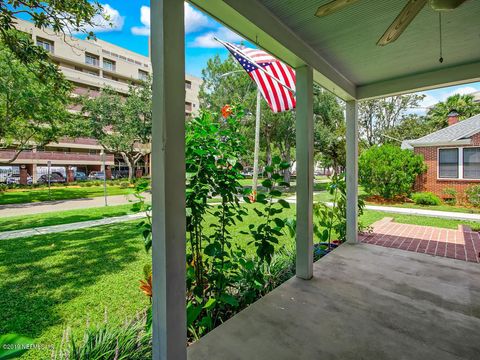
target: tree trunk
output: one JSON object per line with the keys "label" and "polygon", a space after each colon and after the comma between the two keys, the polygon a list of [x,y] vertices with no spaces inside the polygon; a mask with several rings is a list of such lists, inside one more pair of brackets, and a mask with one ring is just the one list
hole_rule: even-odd
{"label": "tree trunk", "polygon": [[133,163],[128,155],[124,153],[121,153],[121,155],[128,167],[128,180],[131,184],[133,177]]}

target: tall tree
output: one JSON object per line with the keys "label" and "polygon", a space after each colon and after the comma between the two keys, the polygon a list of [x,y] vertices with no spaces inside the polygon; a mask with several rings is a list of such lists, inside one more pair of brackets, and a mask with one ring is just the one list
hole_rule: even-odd
{"label": "tall tree", "polygon": [[359,116],[360,134],[365,139],[369,146],[384,143],[384,134],[399,124],[408,109],[418,107],[425,95],[410,94],[377,99],[361,101],[359,104]]}
{"label": "tall tree", "polygon": [[96,0],[59,1],[55,0],[1,0],[0,5],[0,39],[11,52],[15,58],[33,70],[35,74],[43,80],[47,79],[58,87],[62,87],[64,83],[62,74],[51,61],[46,51],[34,44],[30,38],[15,30],[16,16],[25,15],[32,20],[36,27],[43,29],[48,28],[58,33],[68,35],[74,33],[84,33],[90,38],[94,38],[94,33],[89,30],[100,22],[108,21],[108,16],[104,15],[102,5]]}
{"label": "tall tree", "polygon": [[130,86],[128,95],[124,97],[110,88],[103,89],[100,96],[92,99],[84,98],[83,112],[87,118],[88,128],[91,136],[97,139],[106,151],[121,155],[129,169],[129,181],[133,179],[133,171],[139,160],[151,152],[151,132],[152,120],[151,109],[152,103],[151,82],[147,81],[138,86]]}
{"label": "tall tree", "polygon": [[432,125],[425,116],[420,116],[415,114],[411,114],[401,119],[400,123],[394,127],[386,131],[384,135],[383,143],[389,143],[393,144],[400,145],[401,141],[406,140],[410,140],[417,139],[430,133],[435,130]]}
{"label": "tall tree", "polygon": [[471,117],[480,113],[480,103],[475,103],[472,95],[467,95],[455,94],[455,95],[448,97],[445,101],[437,103],[428,111],[427,116],[432,125],[433,128],[438,130],[447,126],[448,124],[447,120],[448,114],[451,110],[456,110],[460,115],[460,121],[470,117]]}
{"label": "tall tree", "polygon": [[[65,124],[67,124],[71,116],[67,109],[70,99],[70,83],[63,76],[56,80],[46,78],[42,80],[35,76],[35,72],[41,71],[42,67],[37,61],[31,61],[28,66],[19,60],[5,44],[0,41],[0,148],[8,148],[16,150],[9,162],[13,162],[22,151],[31,149],[37,146],[43,146],[50,142],[55,141],[59,136],[67,135]],[[62,86],[57,85],[61,79]]]}
{"label": "tall tree", "polygon": [[317,156],[325,167],[332,167],[339,171],[345,167],[346,156],[345,147],[346,143],[345,138],[345,125],[344,108],[341,102],[336,96],[316,85],[314,85],[314,145]]}

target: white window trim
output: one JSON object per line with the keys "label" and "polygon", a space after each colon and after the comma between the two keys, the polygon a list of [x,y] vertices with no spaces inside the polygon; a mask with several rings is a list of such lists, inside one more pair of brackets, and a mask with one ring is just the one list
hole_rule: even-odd
{"label": "white window trim", "polygon": [[[437,180],[444,181],[454,180],[469,181],[476,181],[480,180],[480,178],[464,178],[463,159],[463,152],[464,148],[480,148],[480,146],[469,146],[467,147],[437,147],[437,151],[436,164],[437,170],[436,174]],[[439,177],[440,163],[440,157],[439,155],[440,151],[445,149],[458,149],[458,177],[453,178]]]}

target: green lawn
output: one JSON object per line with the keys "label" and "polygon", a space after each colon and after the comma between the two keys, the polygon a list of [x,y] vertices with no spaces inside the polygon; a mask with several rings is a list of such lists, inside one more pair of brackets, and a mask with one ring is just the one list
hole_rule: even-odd
{"label": "green lawn", "polygon": [[[0,330],[0,334],[13,332],[36,338],[38,343],[58,345],[61,341],[63,331],[66,326],[71,327],[73,334],[80,335],[87,323],[93,324],[104,320],[106,310],[109,321],[119,323],[141,311],[148,305],[148,300],[138,289],[143,266],[151,260],[144,250],[141,237],[134,221],[129,222],[55,234],[41,235],[29,238],[0,241]],[[398,222],[456,228],[460,221],[366,211],[361,218],[363,224],[368,225],[386,216],[391,216]],[[259,223],[259,219],[251,209],[249,215],[232,231],[239,243],[253,253],[254,249],[248,246],[249,237],[240,234],[240,230],[247,230],[249,223]],[[25,359],[42,359],[49,358],[48,353],[34,350],[26,354]],[[281,217],[293,217],[296,211],[292,205]],[[294,241],[286,234],[280,239],[282,244]],[[245,204],[250,209],[257,205]],[[214,217],[209,217],[206,222],[212,222]]]}
{"label": "green lawn", "polygon": [[132,204],[127,204],[123,205],[81,209],[64,211],[52,212],[23,216],[18,216],[2,218],[0,220],[0,232],[25,229],[36,227],[48,226],[64,224],[101,219],[111,217],[126,215],[131,213]]}
{"label": "green lawn", "polygon": [[[93,187],[51,187],[51,196],[49,196],[49,190],[44,188],[38,189],[32,189],[10,190],[4,193],[0,193],[0,205],[9,204],[27,203],[54,200],[63,200],[83,198],[90,198],[102,196],[104,195],[104,191],[103,186],[95,186]],[[129,194],[133,192],[133,188],[122,188],[118,186],[107,186],[107,195],[118,195]]]}

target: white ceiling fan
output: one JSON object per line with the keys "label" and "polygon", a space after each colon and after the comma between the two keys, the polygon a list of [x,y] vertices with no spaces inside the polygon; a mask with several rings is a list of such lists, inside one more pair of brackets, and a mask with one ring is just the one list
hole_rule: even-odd
{"label": "white ceiling fan", "polygon": [[[425,6],[426,6],[428,2],[431,8],[437,11],[445,11],[454,10],[468,0],[408,0],[406,5],[392,23],[382,36],[377,42],[377,45],[382,46],[388,45],[398,39],[412,21]],[[314,16],[321,17],[326,16],[338,11],[360,0],[334,0],[319,7]]]}

